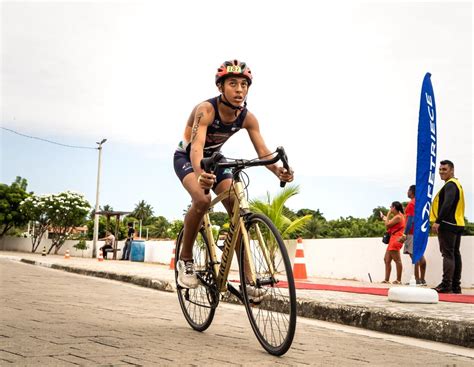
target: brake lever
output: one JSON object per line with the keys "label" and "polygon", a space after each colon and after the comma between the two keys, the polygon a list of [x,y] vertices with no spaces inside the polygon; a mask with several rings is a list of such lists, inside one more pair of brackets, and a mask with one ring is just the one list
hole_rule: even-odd
{"label": "brake lever", "polygon": [[[211,173],[215,171],[218,163],[225,157],[222,154],[218,152],[214,152],[209,158],[205,158],[201,159],[200,166],[206,173]],[[210,190],[208,189],[204,189],[206,195],[209,194]]]}
{"label": "brake lever", "polygon": [[[277,151],[284,168],[288,171],[290,171],[290,168],[288,162],[288,158],[284,149],[281,145],[280,147],[277,148]],[[285,187],[286,183],[287,182],[281,181],[280,182],[280,186],[281,188]]]}

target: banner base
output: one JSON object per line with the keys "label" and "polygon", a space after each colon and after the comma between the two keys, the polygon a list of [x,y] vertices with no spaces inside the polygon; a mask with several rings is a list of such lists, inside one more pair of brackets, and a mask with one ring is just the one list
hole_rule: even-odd
{"label": "banner base", "polygon": [[394,287],[389,289],[388,296],[388,300],[392,302],[409,303],[426,303],[431,304],[439,302],[439,298],[438,294],[435,290],[431,289],[423,288],[416,286],[407,286],[403,287]]}

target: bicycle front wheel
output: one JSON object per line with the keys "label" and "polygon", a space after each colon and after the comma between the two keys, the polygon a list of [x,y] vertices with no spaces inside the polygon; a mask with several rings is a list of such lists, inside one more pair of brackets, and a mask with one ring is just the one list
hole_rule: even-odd
{"label": "bicycle front wheel", "polygon": [[287,352],[292,343],[296,326],[296,296],[293,275],[290,262],[285,245],[280,234],[270,219],[261,214],[251,214],[246,221],[246,228],[248,233],[249,245],[247,249],[242,238],[239,261],[241,288],[245,306],[252,328],[258,340],[266,351],[274,355],[282,355]]}
{"label": "bicycle front wheel", "polygon": [[193,245],[193,257],[197,276],[200,281],[198,287],[194,289],[181,288],[177,281],[178,273],[176,263],[182,248],[183,236],[183,229],[180,233],[176,242],[175,261],[175,278],[179,302],[183,313],[187,321],[193,329],[200,331],[204,331],[211,325],[219,299],[213,270],[210,263],[209,248],[209,243],[203,229],[201,229],[197,236],[195,243]]}

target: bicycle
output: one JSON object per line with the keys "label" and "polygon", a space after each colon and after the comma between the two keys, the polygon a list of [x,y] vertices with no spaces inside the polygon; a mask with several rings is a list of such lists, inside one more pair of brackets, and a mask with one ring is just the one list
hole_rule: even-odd
{"label": "bicycle", "polygon": [[[201,332],[207,329],[211,324],[222,293],[228,291],[239,299],[244,304],[252,328],[258,340],[265,350],[271,354],[279,356],[287,352],[292,343],[296,326],[296,297],[294,281],[291,265],[284,242],[279,232],[269,218],[261,214],[251,212],[245,194],[246,190],[242,178],[242,171],[249,167],[269,165],[281,160],[285,168],[289,169],[287,158],[283,147],[278,147],[276,156],[270,159],[241,160],[225,161],[220,153],[215,153],[209,158],[204,158],[201,162],[201,167],[207,172],[228,168],[233,169],[233,180],[230,190],[222,193],[212,200],[209,211],[204,216],[203,222],[193,247],[193,256],[196,273],[200,283],[196,289],[190,289],[179,287],[177,280],[178,273],[175,269],[175,277],[179,302],[185,318],[192,328]],[[218,247],[213,235],[209,214],[214,206],[230,196],[234,198],[234,205],[228,233],[222,246]],[[240,286],[234,286],[235,281],[228,281],[234,250],[236,250],[239,270]],[[179,259],[183,235],[183,228],[176,241],[175,262]],[[222,250],[222,254],[218,262],[217,250]],[[282,188],[286,182],[281,182]]]}

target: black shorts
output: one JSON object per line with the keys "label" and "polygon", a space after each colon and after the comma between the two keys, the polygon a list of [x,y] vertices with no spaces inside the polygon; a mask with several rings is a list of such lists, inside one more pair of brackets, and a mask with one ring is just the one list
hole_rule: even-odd
{"label": "black shorts", "polygon": [[[174,169],[177,175],[181,182],[183,181],[184,177],[190,173],[194,172],[190,159],[187,153],[178,151],[175,151],[174,158]],[[213,189],[222,181],[226,179],[232,179],[233,175],[232,170],[233,169],[228,168],[224,169],[220,169],[215,173],[216,177],[216,182],[213,187]]]}

